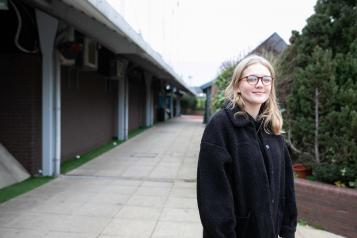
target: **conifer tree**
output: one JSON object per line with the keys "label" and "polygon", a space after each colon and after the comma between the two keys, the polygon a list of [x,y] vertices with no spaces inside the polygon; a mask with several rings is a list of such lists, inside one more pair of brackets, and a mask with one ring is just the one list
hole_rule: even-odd
{"label": "conifer tree", "polygon": [[339,182],[352,187],[356,186],[357,178],[357,148],[356,144],[357,138],[357,26],[357,0],[318,0],[315,9],[315,13],[307,20],[307,24],[300,33],[294,31],[290,40],[291,44],[280,59],[280,85],[283,81],[289,96],[283,102],[287,110],[284,115],[293,147],[298,149],[300,157],[311,158],[316,164],[316,175],[329,182]]}

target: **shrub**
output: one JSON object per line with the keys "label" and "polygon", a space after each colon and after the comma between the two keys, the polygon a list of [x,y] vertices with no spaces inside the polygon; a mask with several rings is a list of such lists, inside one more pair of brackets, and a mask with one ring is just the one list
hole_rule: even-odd
{"label": "shrub", "polygon": [[353,188],[357,188],[356,180],[357,174],[357,168],[356,164],[343,165],[343,164],[339,165],[335,164],[321,163],[322,164],[317,164],[313,165],[313,176],[319,181],[337,185],[338,186],[345,187],[345,186]]}

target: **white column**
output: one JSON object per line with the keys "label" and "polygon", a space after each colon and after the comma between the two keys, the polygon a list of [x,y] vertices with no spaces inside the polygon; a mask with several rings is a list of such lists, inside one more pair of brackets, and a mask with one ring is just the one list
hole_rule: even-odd
{"label": "white column", "polygon": [[126,140],[128,137],[128,87],[127,83],[126,70],[128,65],[128,61],[126,61],[122,60],[123,64],[123,71],[122,75],[119,79],[118,86],[118,108],[117,113],[118,111],[117,120],[117,136],[119,140]]}
{"label": "white column", "polygon": [[55,142],[56,138],[55,139],[54,100],[54,83],[55,79],[54,60],[54,44],[57,28],[58,20],[36,9],[36,15],[38,26],[41,50],[43,58],[42,59],[42,175],[46,176],[50,176],[54,175]]}
{"label": "white column", "polygon": [[125,77],[121,78],[120,78],[118,82],[118,97],[117,102],[118,107],[117,112],[117,136],[119,140],[125,140],[124,130],[125,120]]}
{"label": "white column", "polygon": [[125,78],[124,83],[125,81],[125,94],[124,107],[125,111],[124,118],[124,132],[125,140],[129,139],[128,138],[128,130],[129,124],[128,126],[129,116],[129,87],[128,76],[126,75],[123,77]]}
{"label": "white column", "polygon": [[54,101],[55,109],[55,122],[54,120],[55,126],[54,124],[55,130],[55,157],[54,172],[54,176],[58,176],[60,175],[61,153],[61,69],[60,56],[58,51],[56,51],[55,54],[55,62],[54,66],[55,70],[55,80],[54,78],[55,83],[54,87],[55,93],[55,103]]}
{"label": "white column", "polygon": [[144,74],[146,86],[146,125],[147,127],[152,126],[152,113],[153,115],[152,108],[153,101],[152,98],[152,92],[151,88],[152,74],[148,72],[145,72]]}

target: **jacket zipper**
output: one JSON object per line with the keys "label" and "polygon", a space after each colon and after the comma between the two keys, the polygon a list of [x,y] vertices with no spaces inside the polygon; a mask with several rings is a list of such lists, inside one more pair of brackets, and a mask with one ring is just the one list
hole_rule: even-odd
{"label": "jacket zipper", "polygon": [[[258,135],[260,128],[261,124],[258,129],[257,131],[254,124],[254,122],[252,122],[253,129],[254,129],[256,133],[254,133],[256,142],[258,145],[261,157],[260,159],[262,160],[263,166],[265,169],[264,173],[265,175],[268,186],[268,195],[270,219],[272,227],[272,230],[274,235],[276,234],[272,214],[272,202],[274,205],[274,200],[272,199],[271,190],[271,186],[270,181],[268,177],[268,173],[267,169],[265,165],[263,151],[262,153],[261,149],[258,139],[259,141]],[[270,158],[267,151],[266,152],[267,157],[270,161]],[[262,140],[263,146],[264,148],[264,139],[262,135]]]}

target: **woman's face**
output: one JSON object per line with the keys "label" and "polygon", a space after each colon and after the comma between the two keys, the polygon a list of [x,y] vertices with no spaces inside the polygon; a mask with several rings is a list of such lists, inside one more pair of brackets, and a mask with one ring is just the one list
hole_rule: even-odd
{"label": "woman's face", "polygon": [[[252,80],[248,84],[249,78],[248,80],[247,76],[252,76],[252,75],[260,77],[265,76],[271,76],[269,69],[265,66],[259,63],[256,63],[249,66],[243,71],[241,79],[237,90],[241,93],[242,98],[243,98],[245,103],[245,107],[253,107],[260,106],[268,100],[271,90],[272,85],[273,81],[267,86],[267,79],[259,78],[256,84],[252,84]],[[266,82],[263,85],[263,79]]]}

